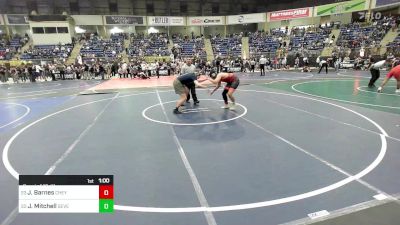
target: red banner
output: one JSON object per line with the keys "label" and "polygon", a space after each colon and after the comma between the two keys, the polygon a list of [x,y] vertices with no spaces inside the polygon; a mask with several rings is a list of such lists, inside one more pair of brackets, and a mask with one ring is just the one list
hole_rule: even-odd
{"label": "red banner", "polygon": [[270,21],[291,20],[290,19],[309,17],[310,15],[310,8],[299,8],[301,9],[297,9],[278,11],[269,13],[270,15],[269,14]]}

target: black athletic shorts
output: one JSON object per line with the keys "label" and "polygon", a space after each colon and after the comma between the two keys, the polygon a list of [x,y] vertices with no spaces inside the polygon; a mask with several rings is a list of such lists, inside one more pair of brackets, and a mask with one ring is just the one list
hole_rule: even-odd
{"label": "black athletic shorts", "polygon": [[226,84],[225,89],[226,90],[230,91],[228,90],[231,89],[231,88],[236,90],[238,87],[240,83],[240,82],[239,78],[237,78],[232,82],[230,82]]}

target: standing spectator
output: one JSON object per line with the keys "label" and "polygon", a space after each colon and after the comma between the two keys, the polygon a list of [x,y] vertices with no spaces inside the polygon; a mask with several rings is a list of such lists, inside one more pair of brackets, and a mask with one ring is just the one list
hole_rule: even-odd
{"label": "standing spectator", "polygon": [[[84,66],[84,70],[83,79],[85,80],[89,80],[90,75],[89,72],[89,65],[85,63]],[[115,73],[114,74],[115,76]]]}
{"label": "standing spectator", "polygon": [[7,70],[3,67],[0,67],[0,81],[4,83],[6,83],[7,82],[6,77],[6,71],[4,70]]}
{"label": "standing spectator", "polygon": [[282,67],[284,70],[287,69],[287,58],[285,55],[284,58],[282,60]]}
{"label": "standing spectator", "polygon": [[299,68],[300,61],[299,57],[296,57],[294,66],[296,70],[297,69]]}
{"label": "standing spectator", "polygon": [[60,78],[63,80],[65,80],[65,68],[64,64],[59,64],[58,66],[58,70],[60,74]]}
{"label": "standing spectator", "polygon": [[[122,67],[121,65],[123,76],[123,78],[128,78],[128,66],[126,62],[123,62]],[[122,78],[121,76],[120,78]]]}
{"label": "standing spectator", "polygon": [[221,62],[220,58],[218,56],[216,57],[216,61],[217,73],[219,73],[220,72]]}
{"label": "standing spectator", "polygon": [[104,80],[104,76],[106,71],[105,70],[102,64],[99,64],[99,75],[100,75],[102,80]]}
{"label": "standing spectator", "polygon": [[253,57],[250,61],[250,72],[253,72],[254,74],[254,70],[256,67],[256,62]]}
{"label": "standing spectator", "polygon": [[33,74],[33,66],[31,65],[26,66],[28,67],[28,72],[30,80],[30,82],[36,82],[35,78]]}
{"label": "standing spectator", "polygon": [[259,61],[260,71],[260,76],[265,76],[265,65],[267,60],[266,59],[263,55],[262,55]]}

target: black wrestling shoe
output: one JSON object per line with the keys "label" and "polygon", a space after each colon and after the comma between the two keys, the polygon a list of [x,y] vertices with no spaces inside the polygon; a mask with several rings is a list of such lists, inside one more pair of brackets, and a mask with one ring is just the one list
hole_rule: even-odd
{"label": "black wrestling shoe", "polygon": [[200,103],[197,99],[195,102],[194,100],[194,105],[198,105]]}
{"label": "black wrestling shoe", "polygon": [[180,109],[175,108],[173,111],[174,114],[181,114],[183,113],[178,110]]}

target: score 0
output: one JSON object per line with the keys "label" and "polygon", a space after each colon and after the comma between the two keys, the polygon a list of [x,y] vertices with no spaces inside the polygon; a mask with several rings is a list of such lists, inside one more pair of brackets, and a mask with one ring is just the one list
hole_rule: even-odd
{"label": "score 0", "polygon": [[102,213],[110,213],[114,211],[114,203],[113,198],[114,200],[114,194],[113,185],[109,185],[110,181],[108,178],[99,178],[98,181],[100,183],[99,188],[99,212]]}

